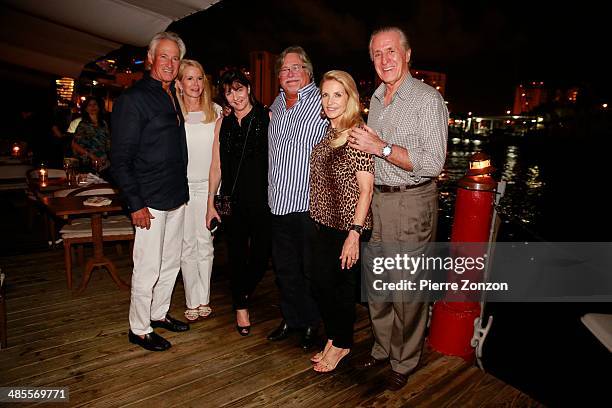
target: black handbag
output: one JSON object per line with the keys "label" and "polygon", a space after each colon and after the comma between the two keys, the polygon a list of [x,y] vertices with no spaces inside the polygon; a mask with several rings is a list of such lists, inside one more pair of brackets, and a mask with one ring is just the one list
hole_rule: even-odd
{"label": "black handbag", "polygon": [[232,198],[231,195],[214,195],[214,206],[218,214],[223,217],[231,216],[232,212],[232,207],[231,202]]}
{"label": "black handbag", "polygon": [[256,119],[253,117],[249,123],[246,135],[238,168],[236,172],[235,179],[233,184],[232,189],[229,195],[220,195],[218,194],[214,196],[214,206],[218,214],[222,217],[227,217],[232,215],[232,197],[234,193],[239,175],[241,167],[243,161],[247,143],[252,123]]}

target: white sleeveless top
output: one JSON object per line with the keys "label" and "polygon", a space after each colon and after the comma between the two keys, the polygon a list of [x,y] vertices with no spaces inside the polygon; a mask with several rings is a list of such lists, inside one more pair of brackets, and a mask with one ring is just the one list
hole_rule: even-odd
{"label": "white sleeveless top", "polygon": [[[214,138],[215,121],[206,124],[202,122],[204,113],[201,111],[197,112],[189,112],[185,119],[185,126],[188,155],[188,159],[187,172],[188,182],[207,182],[209,177],[209,173],[212,157],[212,149]],[[214,108],[219,117],[222,108],[214,103]]]}

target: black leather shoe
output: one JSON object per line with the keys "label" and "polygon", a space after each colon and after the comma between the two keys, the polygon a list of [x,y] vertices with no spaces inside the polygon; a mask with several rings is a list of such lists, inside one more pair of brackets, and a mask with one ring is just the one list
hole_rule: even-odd
{"label": "black leather shoe", "polygon": [[292,330],[285,321],[286,320],[282,320],[279,326],[272,332],[267,336],[267,339],[271,341],[278,341],[283,340],[289,337],[293,330]]}
{"label": "black leather shoe", "polygon": [[148,350],[153,351],[165,351],[171,347],[171,343],[166,340],[162,337],[154,332],[148,333],[142,338],[129,330],[128,338],[131,343],[136,344]]}
{"label": "black leather shoe", "polygon": [[367,356],[361,358],[354,362],[354,366],[359,369],[367,369],[384,363],[387,361],[386,359],[382,360],[375,359],[375,358],[368,354]]}
{"label": "black leather shoe", "polygon": [[189,326],[188,324],[173,318],[167,313],[165,320],[157,321],[151,321],[151,327],[156,328],[163,328],[170,331],[177,332],[181,332],[189,330]]}
{"label": "black leather shoe", "polygon": [[386,384],[385,385],[388,390],[394,391],[398,391],[406,385],[408,377],[407,375],[399,373],[395,371],[391,371],[386,380]]}
{"label": "black leather shoe", "polygon": [[316,328],[312,327],[308,327],[304,329],[300,343],[300,346],[306,351],[310,349],[314,346],[315,342],[317,339],[317,332]]}

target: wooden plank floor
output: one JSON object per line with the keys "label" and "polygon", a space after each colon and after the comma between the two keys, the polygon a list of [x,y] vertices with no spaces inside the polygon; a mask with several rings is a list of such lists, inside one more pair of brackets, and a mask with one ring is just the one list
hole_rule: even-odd
{"label": "wooden plank floor", "polygon": [[[9,348],[0,351],[0,386],[69,386],[70,406],[112,407],[117,406],[166,407],[177,406],[208,407],[303,406],[309,407],[352,406],[384,407],[497,406],[519,407],[540,405],[519,391],[457,358],[449,357],[427,350],[419,369],[400,392],[384,391],[383,380],[387,367],[364,372],[351,367],[351,359],[367,354],[372,341],[366,309],[359,305],[355,334],[356,343],[350,359],[332,374],[320,374],[313,371],[309,359],[311,353],[304,353],[297,345],[297,338],[278,343],[268,342],[265,337],[279,322],[278,296],[271,273],[267,274],[254,296],[251,317],[253,328],[250,336],[241,338],[235,330],[228,283],[221,272],[214,272],[211,303],[213,314],[208,320],[196,324],[186,333],[161,332],[174,345],[169,351],[161,353],[148,352],[127,342],[129,293],[118,289],[105,271],[95,271],[86,291],[78,297],[66,289],[61,249],[32,254],[0,258],[0,265],[8,277],[7,295]],[[104,250],[115,262],[122,277],[129,282],[132,262],[127,255],[117,256],[110,246]],[[182,318],[185,297],[180,277],[173,296],[171,314]],[[78,286],[81,271],[78,267],[74,276]]]}

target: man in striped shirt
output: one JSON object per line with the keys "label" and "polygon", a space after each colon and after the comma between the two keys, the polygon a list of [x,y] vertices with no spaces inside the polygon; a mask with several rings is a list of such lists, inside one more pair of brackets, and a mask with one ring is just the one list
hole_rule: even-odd
{"label": "man in striped shirt", "polygon": [[[363,129],[356,128],[351,131],[349,143],[352,147],[375,155],[375,188],[372,202],[373,230],[369,247],[387,257],[397,254],[398,245],[420,250],[435,239],[437,220],[437,193],[435,180],[442,170],[446,155],[448,114],[443,98],[436,90],[411,76],[409,70],[411,51],[405,32],[396,27],[388,27],[375,31],[370,38],[370,55],[378,75],[383,82],[374,93],[371,99],[367,126]],[[392,390],[400,389],[406,383],[408,375],[416,368],[421,355],[428,315],[428,299],[410,297],[403,293],[391,297],[391,302],[369,302],[370,313],[375,341],[371,354],[360,364],[364,369],[390,359],[392,370],[386,386]],[[412,279],[418,280],[425,271],[411,271]]]}
{"label": "man in striped shirt", "polygon": [[321,117],[321,94],[313,81],[313,68],[310,59],[301,47],[295,46],[285,49],[279,56],[276,65],[281,91],[271,106],[271,118],[268,131],[269,143],[269,204],[272,214],[272,256],[281,298],[281,309],[284,321],[268,336],[268,340],[277,341],[287,338],[292,331],[302,330],[301,346],[308,350],[314,343],[320,316],[310,290],[310,270],[312,266],[311,243],[316,230],[314,222],[309,216],[309,165],[312,148],[323,139],[327,126],[327,120]]}

